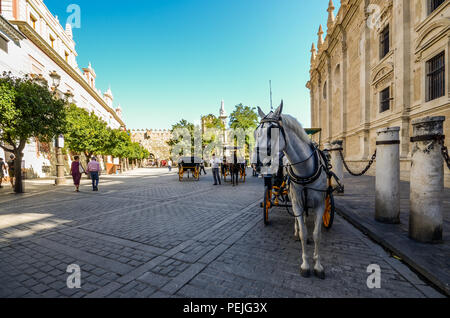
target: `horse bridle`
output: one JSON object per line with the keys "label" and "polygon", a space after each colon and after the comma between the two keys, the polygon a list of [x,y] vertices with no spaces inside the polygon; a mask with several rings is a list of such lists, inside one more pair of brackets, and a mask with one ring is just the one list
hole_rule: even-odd
{"label": "horse bridle", "polygon": [[[281,167],[287,167],[287,171],[290,177],[291,181],[297,184],[304,185],[310,184],[318,179],[322,172],[323,167],[320,163],[320,159],[319,157],[317,148],[314,146],[312,146],[312,152],[310,156],[306,159],[300,162],[292,164],[285,165],[281,165]],[[269,123],[267,139],[267,155],[271,157],[271,129],[276,128],[280,129],[281,133],[286,144],[287,144],[286,135],[285,131],[283,126],[281,117],[272,118],[268,118],[272,113],[271,111],[266,117],[261,120],[260,124],[257,128],[257,130],[260,128],[264,128],[264,124]],[[296,175],[292,168],[292,167],[306,162],[312,159],[314,157],[317,168],[311,176],[307,177],[303,177]],[[257,166],[264,166],[260,159],[260,155],[259,146],[257,146]],[[271,162],[267,165],[270,166]]]}
{"label": "horse bridle", "polygon": [[[272,138],[272,128],[276,128],[280,130],[286,143],[286,137],[284,129],[282,125],[282,123],[281,118],[267,118],[274,112],[270,112],[269,114],[264,117],[261,121],[259,126],[255,129],[257,130],[261,128],[264,128],[264,124],[269,123],[270,125],[266,128],[268,129],[267,134],[267,155],[270,157],[272,154],[271,140]],[[257,166],[264,166],[260,159],[260,148],[258,144],[257,149]],[[270,163],[266,166],[270,166],[272,162],[268,162]]]}

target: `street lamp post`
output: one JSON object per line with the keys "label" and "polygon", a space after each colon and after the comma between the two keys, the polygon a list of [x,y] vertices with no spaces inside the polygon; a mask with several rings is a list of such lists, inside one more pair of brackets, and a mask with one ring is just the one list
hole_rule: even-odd
{"label": "street lamp post", "polygon": [[64,159],[62,151],[62,148],[64,148],[64,137],[61,133],[55,140],[56,158],[57,160],[56,164],[57,176],[55,181],[55,185],[60,185],[65,184],[66,181],[64,172],[64,168],[65,164],[64,163]]}
{"label": "street lamp post", "polygon": [[[61,133],[56,139],[55,141],[56,157],[57,161],[56,165],[57,175],[55,182],[55,185],[60,185],[65,184],[66,181],[64,172],[64,168],[65,164],[63,155],[62,150],[64,147],[64,137]],[[74,97],[73,93],[69,90],[64,94],[66,98],[66,102],[70,105],[73,101],[73,97]],[[55,93],[59,84],[55,86],[53,87],[57,87],[55,89]]]}

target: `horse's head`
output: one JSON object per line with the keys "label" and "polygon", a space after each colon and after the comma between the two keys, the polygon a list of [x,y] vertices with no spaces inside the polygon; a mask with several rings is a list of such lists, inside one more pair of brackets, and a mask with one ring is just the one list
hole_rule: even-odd
{"label": "horse's head", "polygon": [[273,174],[277,173],[279,165],[279,160],[286,146],[286,143],[282,126],[281,117],[283,109],[283,100],[280,106],[275,111],[268,114],[267,115],[258,107],[259,116],[261,117],[261,123],[255,131],[255,135],[256,147],[252,161],[261,167],[265,168],[267,174]]}

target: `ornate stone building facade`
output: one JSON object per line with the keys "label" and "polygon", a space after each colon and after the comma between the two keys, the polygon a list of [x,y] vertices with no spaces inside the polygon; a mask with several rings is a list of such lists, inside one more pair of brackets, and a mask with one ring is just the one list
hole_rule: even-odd
{"label": "ornate stone building facade", "polygon": [[171,156],[170,151],[170,147],[167,143],[172,137],[171,131],[167,130],[143,130],[145,129],[139,130],[132,130],[131,135],[132,141],[140,143],[143,147],[149,151],[151,159],[158,160],[156,161],[168,160]]}
{"label": "ornate stone building facade", "polygon": [[322,143],[343,140],[346,160],[352,162],[354,167],[361,167],[366,165],[376,147],[376,132],[379,128],[401,126],[401,171],[409,172],[411,147],[410,138],[412,131],[411,120],[427,116],[446,116],[444,132],[447,136],[446,145],[450,145],[450,85],[448,68],[450,63],[450,0],[341,0],[341,6],[335,17],[334,4],[330,1],[328,11],[327,33],[324,40],[322,25],[319,29],[317,47],[313,43],[311,60],[310,79],[306,86],[310,89],[312,125],[323,129],[322,136]]}
{"label": "ornate stone building facade", "polygon": [[[60,84],[57,90],[58,95],[62,97],[69,92],[73,94],[73,101],[77,106],[94,113],[112,128],[125,129],[125,124],[122,119],[122,109],[113,105],[113,95],[110,88],[103,93],[96,86],[97,75],[90,62],[87,67],[80,69],[77,63],[77,55],[71,24],[67,24],[64,29],[58,18],[51,13],[42,0],[0,0],[0,73],[10,72],[15,76],[22,76],[26,75],[43,77],[51,87],[52,83],[50,73],[55,71],[61,78]],[[43,177],[55,175],[55,159],[53,145],[49,144],[43,144],[33,137],[27,145],[24,151],[24,164],[27,171],[27,177]],[[0,157],[5,158],[6,154],[0,148]]]}

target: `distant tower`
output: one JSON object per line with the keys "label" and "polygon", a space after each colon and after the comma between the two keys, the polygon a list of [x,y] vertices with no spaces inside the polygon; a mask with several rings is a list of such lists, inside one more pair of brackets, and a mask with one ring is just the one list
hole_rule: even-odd
{"label": "distant tower", "polygon": [[109,89],[104,93],[104,98],[107,104],[111,109],[113,105],[113,102],[114,98],[112,93],[111,88],[107,88]]}
{"label": "distant tower", "polygon": [[120,103],[117,108],[115,110],[117,114],[119,117],[120,118],[122,119],[122,109]]}
{"label": "distant tower", "polygon": [[220,114],[219,119],[220,119],[223,125],[223,132],[222,136],[223,146],[226,147],[228,143],[227,128],[227,117],[228,119],[225,109],[224,103],[223,99],[221,103]]}
{"label": "distant tower", "polygon": [[220,115],[219,117],[223,124],[226,129],[227,122],[227,119],[228,117],[225,110],[224,102],[222,99],[220,111]]}
{"label": "distant tower", "polygon": [[95,71],[92,67],[91,63],[89,61],[89,64],[87,68],[83,68],[84,75],[91,88],[95,89],[95,83],[96,75]]}

